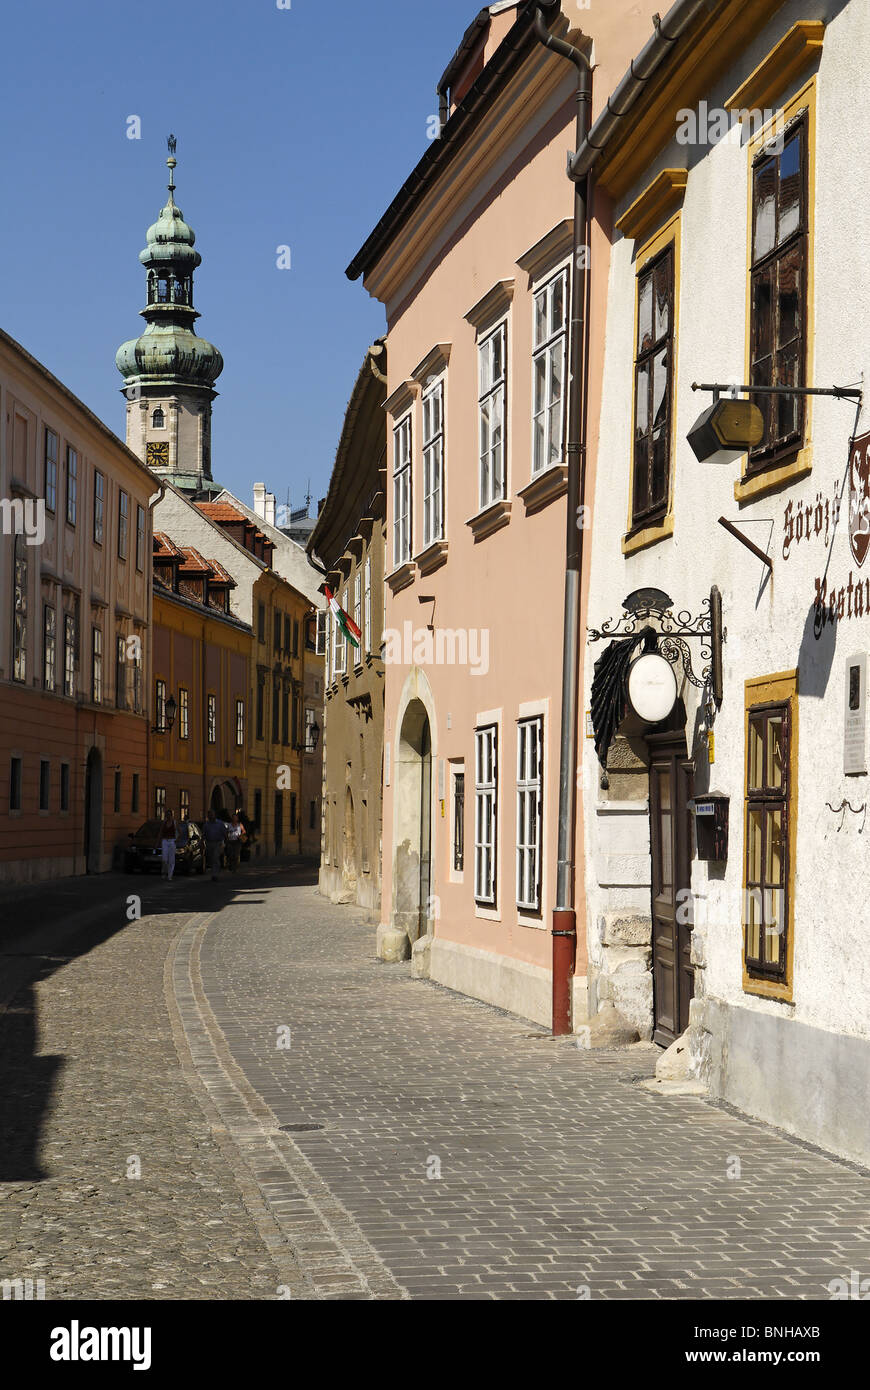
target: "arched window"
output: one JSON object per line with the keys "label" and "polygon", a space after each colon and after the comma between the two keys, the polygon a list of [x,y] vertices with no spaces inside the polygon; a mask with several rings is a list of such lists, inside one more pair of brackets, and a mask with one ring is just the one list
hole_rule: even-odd
{"label": "arched window", "polygon": [[153,270],[148,272],[147,281],[147,296],[149,304],[155,302],[156,298],[156,292],[157,278],[156,274]]}
{"label": "arched window", "polygon": [[153,411],[152,418],[152,428],[164,428],[165,424],[165,419],[163,410],[159,406]]}
{"label": "arched window", "polygon": [[169,280],[168,277],[161,276],[158,280],[157,302],[162,303],[170,303],[170,298]]}

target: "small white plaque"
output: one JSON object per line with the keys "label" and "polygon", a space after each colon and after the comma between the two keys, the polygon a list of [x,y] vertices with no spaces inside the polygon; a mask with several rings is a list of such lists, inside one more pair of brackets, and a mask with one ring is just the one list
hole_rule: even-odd
{"label": "small white plaque", "polygon": [[866,736],[867,714],[867,654],[852,655],[846,662],[845,694],[844,771],[845,775],[860,775],[867,773],[867,741]]}

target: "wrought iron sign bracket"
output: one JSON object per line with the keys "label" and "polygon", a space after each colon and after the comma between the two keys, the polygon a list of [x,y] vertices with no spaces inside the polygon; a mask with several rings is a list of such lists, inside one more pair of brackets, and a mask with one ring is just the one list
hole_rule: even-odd
{"label": "wrought iron sign bracket", "polygon": [[[722,645],[728,635],[722,623],[722,602],[719,588],[712,586],[709,597],[703,600],[700,614],[694,617],[688,609],[674,612],[672,599],[661,590],[650,588],[638,590],[627,597],[623,604],[623,614],[619,618],[604,622],[601,627],[588,629],[588,642],[639,636],[642,628],[651,619],[656,623],[657,650],[674,666],[681,665],[685,677],[695,688],[702,690],[708,687],[717,708],[721,706],[723,691]],[[704,663],[699,676],[694,670],[688,638],[700,640],[699,661]]]}

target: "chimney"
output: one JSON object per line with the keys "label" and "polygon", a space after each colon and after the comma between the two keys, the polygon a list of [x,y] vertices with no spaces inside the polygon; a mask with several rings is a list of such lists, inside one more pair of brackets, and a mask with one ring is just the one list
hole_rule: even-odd
{"label": "chimney", "polygon": [[276,514],[276,496],[272,493],[266,493],[264,500],[264,512],[261,514],[268,523],[274,526]]}
{"label": "chimney", "polygon": [[257,516],[265,520],[266,518],[266,500],[267,494],[265,484],[261,482],[258,482],[253,485],[253,508]]}

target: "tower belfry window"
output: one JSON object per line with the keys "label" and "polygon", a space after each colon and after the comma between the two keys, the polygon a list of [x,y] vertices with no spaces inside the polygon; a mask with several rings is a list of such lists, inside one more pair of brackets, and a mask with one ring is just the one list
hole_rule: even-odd
{"label": "tower belfry window", "polygon": [[152,428],[165,428],[165,417],[162,408],[158,407],[152,412]]}
{"label": "tower belfry window", "polygon": [[170,302],[170,296],[169,281],[168,277],[159,277],[157,283],[157,302],[162,303],[166,303]]}

